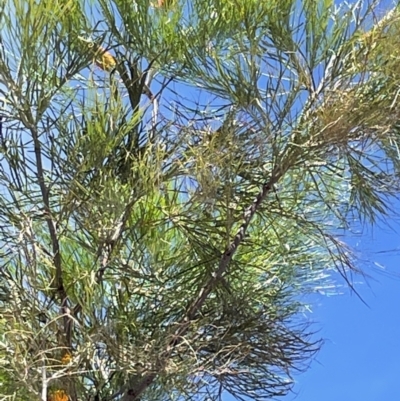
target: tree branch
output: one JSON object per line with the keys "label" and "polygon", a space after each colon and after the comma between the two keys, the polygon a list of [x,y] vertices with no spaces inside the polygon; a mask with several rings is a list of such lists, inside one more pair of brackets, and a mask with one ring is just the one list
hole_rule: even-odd
{"label": "tree branch", "polygon": [[[274,169],[269,180],[264,184],[254,200],[247,208],[244,213],[243,222],[232,241],[228,246],[222,255],[216,270],[212,276],[200,290],[197,296],[188,308],[186,313],[179,325],[178,330],[173,334],[172,339],[168,344],[166,350],[161,353],[158,362],[158,367],[157,372],[147,374],[136,387],[135,389],[129,389],[126,395],[126,401],[132,401],[138,398],[153,382],[156,378],[158,374],[163,368],[173,348],[181,343],[183,337],[189,329],[191,322],[199,311],[217,283],[223,276],[226,272],[233,257],[245,237],[246,233],[251,221],[257,212],[260,206],[275,185],[286,172],[291,165],[288,163],[285,168],[278,167]],[[121,389],[119,392],[105,399],[104,401],[109,401],[122,394],[125,389]]]}

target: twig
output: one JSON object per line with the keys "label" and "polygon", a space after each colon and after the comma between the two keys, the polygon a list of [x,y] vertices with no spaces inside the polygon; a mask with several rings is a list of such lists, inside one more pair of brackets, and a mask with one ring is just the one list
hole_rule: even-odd
{"label": "twig", "polygon": [[47,378],[46,363],[46,359],[44,354],[42,357],[42,401],[47,401],[47,385],[48,383]]}
{"label": "twig", "polygon": [[[288,163],[285,168],[278,167],[272,172],[271,177],[262,187],[260,191],[250,206],[248,206],[244,213],[243,223],[236,234],[233,240],[222,255],[218,267],[204,286],[200,290],[196,298],[188,308],[186,313],[181,321],[178,329],[174,334],[165,351],[160,354],[157,372],[147,374],[137,386],[133,389],[129,389],[126,395],[129,396],[128,400],[132,401],[138,398],[153,382],[156,378],[159,372],[161,371],[173,348],[182,342],[183,337],[189,329],[191,321],[194,319],[216,284],[226,272],[229,265],[235,253],[245,237],[247,230],[252,219],[257,212],[260,206],[275,185],[286,172],[291,165]],[[123,393],[124,389],[121,389],[110,397],[106,397],[103,401],[109,401],[119,396]]]}

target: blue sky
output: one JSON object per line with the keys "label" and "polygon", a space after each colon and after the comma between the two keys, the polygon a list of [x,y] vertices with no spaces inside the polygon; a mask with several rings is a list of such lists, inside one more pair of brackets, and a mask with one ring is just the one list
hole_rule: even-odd
{"label": "blue sky", "polygon": [[[356,237],[347,234],[346,240],[356,251],[360,259],[359,266],[364,267],[365,271],[371,277],[364,279],[357,277],[356,282],[364,281],[355,286],[368,306],[364,305],[350,290],[345,290],[343,295],[328,297],[319,296],[313,303],[313,313],[311,317],[319,331],[318,335],[324,339],[325,343],[307,372],[295,377],[296,382],[293,393],[281,399],[285,401],[400,401],[400,270],[399,266],[400,244],[400,222],[388,217],[387,222],[381,221],[374,227],[366,226],[361,234]],[[382,1],[379,8],[383,12],[391,8],[392,1]],[[400,211],[400,200],[393,205],[394,210]],[[373,261],[384,267],[371,268]]]}
{"label": "blue sky", "polygon": [[[356,279],[365,283],[356,286],[369,307],[365,306],[355,295],[345,290],[345,294],[331,297],[319,297],[314,303],[314,312],[311,317],[316,323],[315,327],[320,329],[319,336],[325,339],[325,343],[307,372],[296,376],[295,393],[280,399],[302,401],[395,401],[400,399],[400,271],[399,266],[400,242],[400,224],[389,218],[390,228],[383,222],[372,229],[368,226],[362,234],[356,238],[349,236],[348,241],[355,249],[362,260],[375,261],[384,266],[385,270],[378,268],[365,267],[365,271],[372,276],[366,280]],[[394,205],[400,211],[400,201]],[[364,264],[360,261],[360,268]]]}

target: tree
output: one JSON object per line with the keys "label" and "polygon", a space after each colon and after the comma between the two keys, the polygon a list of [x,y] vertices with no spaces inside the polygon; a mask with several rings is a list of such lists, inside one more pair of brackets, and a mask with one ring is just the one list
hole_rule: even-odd
{"label": "tree", "polygon": [[3,398],[25,400],[115,400],[193,398],[203,394],[213,399],[228,391],[239,399],[246,396],[259,400],[284,394],[290,389],[292,371],[302,369],[320,346],[300,312],[304,309],[303,295],[331,285],[336,270],[351,285],[351,273],[360,271],[345,244],[337,238],[339,230],[390,212],[390,198],[399,191],[398,70],[399,14],[395,8],[377,23],[373,18],[377,3],[338,7],[333,2],[237,0],[151,3],[147,0],[48,1],[6,0],[1,2],[0,90],[1,94],[0,234],[2,267],[0,271],[0,357]]}

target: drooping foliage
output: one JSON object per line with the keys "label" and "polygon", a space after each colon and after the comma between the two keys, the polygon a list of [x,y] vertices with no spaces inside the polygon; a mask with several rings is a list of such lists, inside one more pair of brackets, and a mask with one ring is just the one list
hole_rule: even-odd
{"label": "drooping foliage", "polygon": [[0,9],[0,99],[1,103],[0,148],[0,395],[6,399],[54,401],[194,398],[201,396],[216,400],[226,391],[238,398],[266,399],[288,393],[293,372],[304,368],[319,346],[303,313],[304,295],[338,286],[336,271],[351,285],[351,273],[359,271],[348,248],[337,237],[337,230],[390,213],[390,200],[399,190],[398,70],[399,12],[395,9],[375,20],[378,3],[337,7],[333,1],[253,0],[136,1],[116,0],[4,0]]}

